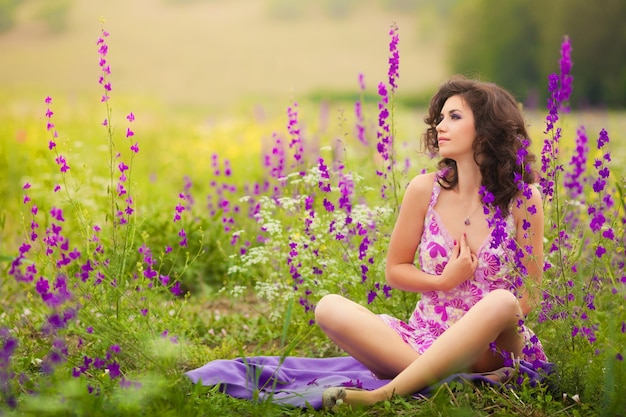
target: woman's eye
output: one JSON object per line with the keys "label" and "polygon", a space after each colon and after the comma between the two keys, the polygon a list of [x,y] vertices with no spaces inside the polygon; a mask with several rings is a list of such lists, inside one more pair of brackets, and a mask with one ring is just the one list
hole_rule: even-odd
{"label": "woman's eye", "polygon": [[454,113],[450,115],[451,119],[456,120],[460,119],[460,116],[458,114],[454,114]]}

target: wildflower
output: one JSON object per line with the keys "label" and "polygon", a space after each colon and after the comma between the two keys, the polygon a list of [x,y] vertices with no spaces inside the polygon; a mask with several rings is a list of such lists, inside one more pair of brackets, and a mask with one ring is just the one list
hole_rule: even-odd
{"label": "wildflower", "polygon": [[360,143],[365,144],[363,145],[368,145],[367,140],[365,136],[365,129],[363,112],[362,107],[362,102],[358,100],[355,104],[356,128],[356,135]]}
{"label": "wildflower", "polygon": [[583,182],[586,180],[580,178],[586,169],[587,157],[589,150],[587,143],[588,141],[584,127],[577,129],[576,146],[575,153],[573,154],[569,164],[571,171],[565,173],[564,180],[564,185],[569,192],[572,198],[580,198],[583,193]]}
{"label": "wildflower", "polygon": [[598,245],[596,249],[595,254],[597,258],[601,258],[606,252],[606,250],[602,245]]}
{"label": "wildflower", "polygon": [[567,107],[563,107],[563,103],[568,101],[572,91],[572,84],[573,78],[570,74],[572,66],[571,53],[571,42],[569,37],[565,36],[562,43],[561,48],[560,71],[560,88],[558,98],[560,104],[565,111],[569,110]]}
{"label": "wildflower", "polygon": [[[346,213],[350,213],[352,208],[350,200],[352,195],[354,191],[354,182],[351,176],[345,175],[342,173],[340,173],[339,187],[341,194],[339,201],[339,208],[345,209]],[[349,223],[348,221],[345,223]]]}
{"label": "wildflower", "polygon": [[540,178],[541,189],[546,201],[552,201],[554,193],[554,187],[558,172],[563,170],[563,166],[557,163],[558,151],[558,143],[562,133],[561,128],[554,129],[555,124],[559,118],[559,110],[568,110],[564,105],[571,93],[571,82],[572,78],[569,74],[572,66],[572,62],[570,58],[571,46],[569,38],[565,37],[561,46],[561,51],[560,74],[551,74],[548,78],[549,81],[548,86],[549,95],[547,107],[549,112],[546,118],[546,129],[545,133],[551,135],[544,140],[544,145],[541,152],[541,161],[542,163],[541,172],[546,175]]}
{"label": "wildflower", "polygon": [[608,132],[604,129],[602,129],[598,138],[597,143],[597,149],[602,149],[609,141]]}
{"label": "wildflower", "polygon": [[[479,190],[479,193],[482,197],[482,201],[485,206],[491,205],[495,200],[495,198],[493,194],[487,190],[486,186],[481,186]],[[489,213],[484,213],[487,214]]]}
{"label": "wildflower", "polygon": [[61,166],[60,171],[63,173],[67,172],[70,168],[67,164],[67,162],[64,156],[60,155],[59,155],[55,158],[55,162],[59,165]]}
{"label": "wildflower", "polygon": [[389,32],[391,39],[389,46],[390,56],[388,62],[389,62],[388,79],[392,92],[394,92],[397,87],[397,80],[399,76],[399,60],[398,43],[399,41],[398,28],[395,23],[391,28]]}
{"label": "wildflower", "polygon": [[383,292],[386,298],[390,298],[391,296],[392,287],[386,284],[384,284],[383,287]]}
{"label": "wildflower", "polygon": [[107,365],[107,368],[109,372],[109,376],[111,379],[115,379],[121,376],[120,367],[120,365],[116,362],[112,362]]}
{"label": "wildflower", "polygon": [[171,287],[170,291],[174,296],[178,296],[182,295],[182,291],[180,287],[180,281],[178,281]]}
{"label": "wildflower", "polygon": [[304,150],[299,126],[298,125],[298,110],[297,112],[298,103],[296,102],[292,107],[288,107],[288,124],[287,128],[289,133],[291,136],[291,140],[289,144],[289,148],[295,148],[293,156],[297,164],[302,163],[303,154]]}
{"label": "wildflower", "polygon": [[331,203],[328,199],[324,198],[323,203],[325,209],[329,212],[333,212],[335,208],[332,202]]}

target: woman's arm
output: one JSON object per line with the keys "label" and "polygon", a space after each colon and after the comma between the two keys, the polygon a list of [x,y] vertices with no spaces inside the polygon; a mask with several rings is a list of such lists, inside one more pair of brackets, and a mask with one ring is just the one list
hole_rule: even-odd
{"label": "woman's arm", "polygon": [[471,252],[463,236],[455,246],[451,258],[441,275],[432,275],[424,272],[414,265],[415,257],[424,228],[424,221],[430,200],[435,179],[435,173],[416,176],[407,187],[396,223],[392,233],[387,254],[386,273],[386,279],[390,286],[401,290],[413,292],[448,290],[459,284],[472,276],[477,264],[476,257]]}
{"label": "woman's arm", "polygon": [[538,287],[542,280],[543,267],[544,263],[543,256],[544,218],[542,199],[539,191],[536,187],[531,186],[532,194],[528,200],[525,196],[520,196],[523,202],[518,208],[516,203],[513,210],[516,226],[516,240],[523,252],[524,256],[522,262],[526,269],[527,274],[524,278],[524,282],[522,288],[520,288],[520,305],[525,316],[540,302],[539,296]]}

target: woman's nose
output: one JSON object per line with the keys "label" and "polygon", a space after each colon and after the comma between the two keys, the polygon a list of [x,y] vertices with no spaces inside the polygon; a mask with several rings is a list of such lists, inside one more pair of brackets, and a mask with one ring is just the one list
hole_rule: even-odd
{"label": "woman's nose", "polygon": [[436,126],[436,130],[437,132],[445,130],[445,125],[444,120],[441,120]]}

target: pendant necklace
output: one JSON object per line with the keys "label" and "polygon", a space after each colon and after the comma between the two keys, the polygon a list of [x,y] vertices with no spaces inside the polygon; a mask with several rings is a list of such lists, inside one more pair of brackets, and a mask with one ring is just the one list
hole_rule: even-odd
{"label": "pendant necklace", "polygon": [[479,204],[465,217],[464,222],[465,225],[468,226],[471,224],[470,219],[471,216],[476,212],[478,208],[482,206],[481,202],[479,202]]}

